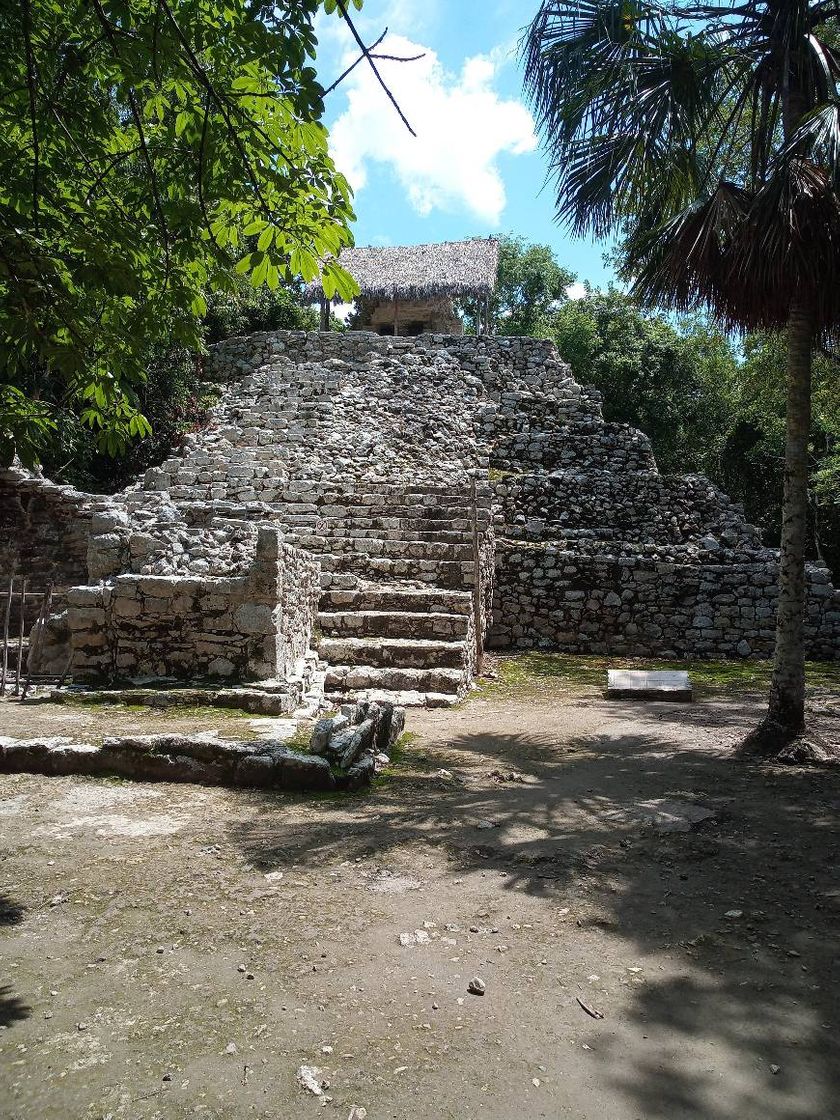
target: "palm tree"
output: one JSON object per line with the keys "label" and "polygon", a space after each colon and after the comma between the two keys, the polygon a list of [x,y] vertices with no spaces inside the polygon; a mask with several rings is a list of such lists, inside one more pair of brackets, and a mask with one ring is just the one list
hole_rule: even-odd
{"label": "palm tree", "polygon": [[786,460],[775,656],[768,712],[756,738],[766,744],[791,737],[804,727],[804,632],[812,353],[816,344],[840,325],[840,54],[833,47],[840,0],[744,0],[732,3],[657,3],[646,0],[544,0],[524,39],[525,83],[549,157],[558,217],[577,235],[618,236],[623,276],[645,303],[684,310],[705,306],[723,323],[736,330],[785,329],[788,351]]}

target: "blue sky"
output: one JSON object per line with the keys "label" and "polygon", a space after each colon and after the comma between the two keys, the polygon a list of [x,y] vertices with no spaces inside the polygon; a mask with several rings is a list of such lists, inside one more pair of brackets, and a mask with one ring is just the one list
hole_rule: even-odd
{"label": "blue sky", "polygon": [[[522,98],[522,75],[517,59],[517,42],[537,0],[365,0],[363,11],[353,17],[367,42],[371,42],[388,26],[389,34],[379,50],[399,54],[426,53],[422,61],[407,64],[381,63],[383,75],[418,134],[416,141],[407,132],[367,67],[362,65],[328,97],[326,118],[335,157],[356,191],[356,244],[413,243],[512,233],[553,247],[560,262],[594,284],[604,286],[613,274],[603,262],[604,245],[569,237],[553,220],[552,185],[545,186],[546,160],[538,145],[531,116]],[[318,17],[318,68],[323,85],[328,86],[357,54],[348,31],[335,17]]]}

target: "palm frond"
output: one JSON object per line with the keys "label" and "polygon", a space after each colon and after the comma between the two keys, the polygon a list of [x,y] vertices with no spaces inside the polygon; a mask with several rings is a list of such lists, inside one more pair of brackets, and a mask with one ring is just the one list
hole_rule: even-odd
{"label": "palm frond", "polygon": [[831,177],[835,190],[840,190],[840,99],[833,98],[815,109],[803,118],[782,153],[782,158],[804,157],[823,167]]}
{"label": "palm frond", "polygon": [[719,92],[731,59],[724,45],[705,35],[679,33],[668,27],[665,10],[658,5],[617,0],[557,0],[542,6],[525,39],[525,83],[549,152],[558,214],[576,232],[603,236],[635,212],[641,199],[654,190],[671,213],[679,212],[699,183],[704,159],[697,143],[705,121],[719,110]]}
{"label": "palm frond", "polygon": [[622,235],[625,271],[645,302],[686,309],[707,303],[721,320],[739,327],[774,327],[785,323],[794,294],[809,301],[823,330],[840,324],[840,53],[818,31],[840,15],[839,0],[751,0],[661,5],[648,0],[544,0],[524,40],[525,83],[549,157],[558,217],[576,234]]}
{"label": "palm frond", "polygon": [[721,182],[710,196],[667,222],[627,238],[623,275],[642,302],[683,311],[705,304],[720,321],[737,330],[782,328],[788,320],[792,291],[814,308],[815,318],[827,330],[840,321],[840,200],[826,172],[805,159],[793,158],[778,162],[775,176],[756,193],[731,183]]}
{"label": "palm frond", "polygon": [[705,199],[696,202],[666,222],[640,228],[626,240],[623,275],[631,284],[635,295],[646,304],[670,307],[683,312],[702,302],[707,303],[719,319],[730,321],[728,313],[731,253],[753,201],[751,193],[743,187],[723,180]]}

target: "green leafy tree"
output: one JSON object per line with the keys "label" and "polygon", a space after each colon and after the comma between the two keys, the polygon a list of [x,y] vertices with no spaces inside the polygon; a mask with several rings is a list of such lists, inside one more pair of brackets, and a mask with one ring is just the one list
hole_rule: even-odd
{"label": "green leafy tree", "polygon": [[[40,451],[40,462],[48,477],[94,492],[113,492],[126,486],[148,467],[158,464],[182,447],[185,435],[207,424],[210,406],[218,397],[218,388],[204,380],[204,354],[181,347],[149,346],[144,357],[144,378],[136,388],[137,406],[149,423],[152,431],[142,439],[130,441],[117,458],[102,450],[97,434],[81,421],[77,404],[59,398],[51,403],[51,414],[56,426],[50,439]],[[243,277],[236,277],[235,286],[208,294],[208,309],[201,324],[202,343],[209,345],[229,337],[265,330],[317,330],[319,318],[316,310],[301,303],[299,288],[283,285],[273,290],[266,285],[255,288]]]}
{"label": "green leafy tree", "polygon": [[121,454],[115,457],[101,448],[94,432],[81,421],[78,408],[59,401],[54,403],[52,413],[56,421],[56,432],[40,452],[40,463],[47,477],[92,492],[114,492],[126,486],[148,467],[158,464],[182,447],[185,435],[204,426],[209,418],[209,407],[217,399],[218,389],[202,380],[202,356],[185,348],[151,348],[146,356],[143,382],[137,386],[137,406],[148,420],[152,431],[143,439],[130,441]]}
{"label": "green leafy tree", "polygon": [[[701,317],[668,317],[645,311],[631,296],[614,289],[604,292],[590,290],[585,298],[566,302],[546,319],[544,325],[579,382],[595,385],[604,395],[604,418],[633,425],[650,436],[659,466],[664,472],[705,474],[744,505],[748,519],[762,527],[766,542],[777,547],[781,530],[781,499],[784,475],[786,342],[780,334],[750,334],[738,348],[734,339]],[[840,386],[836,356],[823,352],[815,354],[808,554],[828,565],[836,577],[840,572]]]}
{"label": "green leafy tree", "polygon": [[840,135],[839,58],[824,32],[833,34],[839,7],[831,0],[745,0],[737,5],[714,3],[656,3],[649,0],[544,0],[525,37],[526,83],[550,157],[558,215],[576,234],[620,235],[622,271],[644,303],[686,310],[707,306],[723,323],[740,330],[786,330],[787,350],[785,482],[775,657],[767,717],[753,742],[768,747],[796,733],[804,726],[804,626],[812,356],[816,341],[840,325]]}
{"label": "green leafy tree", "polygon": [[4,53],[0,69],[0,459],[8,463],[15,452],[31,464],[55,427],[55,408],[81,404],[81,422],[99,433],[101,448],[114,453],[150,428],[140,406],[149,347],[176,345],[198,348],[206,292],[232,288],[232,265],[254,285],[275,289],[285,281],[322,275],[326,293],[352,299],[356,285],[333,259],[351,240],[351,191],[328,155],[321,88],[312,65],[316,44],[312,26],[319,0],[224,0],[23,0],[0,7]]}
{"label": "green leafy tree", "polygon": [[720,460],[737,391],[733,381],[738,368],[732,346],[724,334],[701,321],[680,324],[680,328],[663,317],[646,313],[632,297],[612,288],[608,292],[591,291],[583,298],[566,302],[545,320],[546,332],[555,340],[559,353],[569,362],[576,379],[599,389],[604,396],[604,415],[607,420],[626,422],[644,431],[651,439],[660,469],[667,472],[700,472],[718,477]]}
{"label": "green leafy tree", "polygon": [[[748,336],[744,342],[744,359],[737,371],[737,402],[731,415],[722,454],[720,479],[730,493],[743,502],[750,518],[768,528],[771,539],[778,540],[782,521],[781,497],[784,468],[787,343],[783,335],[763,333]],[[809,543],[813,554],[829,566],[837,579],[840,574],[840,382],[836,357],[822,350],[815,355],[813,365],[812,437],[810,442],[811,480],[809,495]]]}
{"label": "green leafy tree", "polygon": [[314,308],[303,305],[298,291],[285,285],[272,290],[265,285],[255,288],[242,278],[236,286],[212,293],[208,299],[208,309],[202,327],[204,342],[211,344],[226,338],[267,330],[318,330],[319,314]]}
{"label": "green leafy tree", "polygon": [[[575,274],[559,264],[550,246],[530,243],[524,238],[507,235],[500,238],[497,283],[489,308],[491,329],[493,333],[505,335],[540,335],[546,315],[555,304],[566,299],[566,289],[575,279]],[[476,334],[481,310],[480,300],[464,299],[458,302],[468,330]]]}

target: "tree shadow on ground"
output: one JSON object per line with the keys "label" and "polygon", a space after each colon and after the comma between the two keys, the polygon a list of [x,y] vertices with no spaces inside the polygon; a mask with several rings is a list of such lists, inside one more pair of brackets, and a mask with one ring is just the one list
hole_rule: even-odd
{"label": "tree shadow on ground", "polygon": [[[413,773],[376,791],[373,803],[359,798],[309,803],[305,825],[288,819],[277,799],[261,798],[258,812],[232,826],[250,862],[263,870],[296,863],[305,869],[372,854],[382,865],[409,864],[418,844],[442,846],[458,873],[497,868],[501,890],[526,892],[557,908],[574,899],[579,924],[638,954],[665,954],[674,968],[633,988],[622,1014],[623,1041],[594,1025],[590,1045],[602,1055],[617,1091],[647,1120],[733,1120],[737,1117],[791,1120],[837,1115],[831,1086],[840,1084],[837,925],[840,908],[840,774],[751,763],[735,757],[730,747],[686,749],[672,739],[667,724],[657,729],[658,712],[610,705],[610,717],[624,722],[564,742],[548,730],[504,735],[475,730],[418,749],[431,772]],[[715,818],[684,833],[662,832],[639,816],[639,805],[661,798],[700,804],[715,811]],[[716,1048],[732,1057],[744,1076],[721,1086],[713,1058]],[[755,706],[732,704],[726,724],[729,733],[755,718]],[[681,1050],[699,1044],[709,1055],[707,1063],[680,1061]],[[700,708],[679,715],[682,726],[702,725]],[[524,783],[504,779],[510,768],[527,775]],[[766,1083],[766,1099],[756,1102],[756,1082]],[[626,732],[631,710],[641,733]],[[440,776],[434,765],[451,768],[452,777]]]}
{"label": "tree shadow on ground", "polygon": [[[15,995],[11,985],[0,985],[0,1026],[7,1027],[18,1021],[25,1019],[31,1012],[31,1008]],[[20,923],[23,919],[25,910],[5,894],[0,892],[0,926],[13,925]]]}

